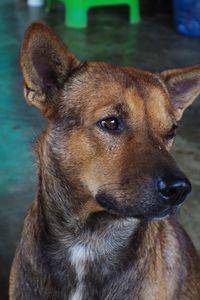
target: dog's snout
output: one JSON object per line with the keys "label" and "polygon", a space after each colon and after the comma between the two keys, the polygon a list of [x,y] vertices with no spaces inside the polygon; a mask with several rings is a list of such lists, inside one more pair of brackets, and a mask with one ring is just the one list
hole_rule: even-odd
{"label": "dog's snout", "polygon": [[185,199],[187,195],[191,190],[191,185],[188,179],[186,178],[171,178],[167,179],[159,179],[157,185],[159,194],[162,200],[165,201],[166,204],[173,205],[177,205],[182,203]]}

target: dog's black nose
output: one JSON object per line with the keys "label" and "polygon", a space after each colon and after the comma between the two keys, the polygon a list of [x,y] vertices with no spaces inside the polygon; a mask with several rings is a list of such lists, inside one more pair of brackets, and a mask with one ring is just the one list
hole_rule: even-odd
{"label": "dog's black nose", "polygon": [[182,179],[178,178],[170,178],[168,179],[159,179],[158,184],[158,191],[161,198],[166,204],[173,205],[177,205],[182,203],[185,199],[187,195],[191,190],[191,185],[188,179],[186,178]]}

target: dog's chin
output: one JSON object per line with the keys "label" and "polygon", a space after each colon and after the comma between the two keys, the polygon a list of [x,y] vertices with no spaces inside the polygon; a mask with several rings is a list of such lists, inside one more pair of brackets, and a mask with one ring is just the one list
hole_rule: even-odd
{"label": "dog's chin", "polygon": [[148,215],[144,215],[143,217],[140,218],[142,219],[150,221],[163,220],[173,216],[176,214],[180,205],[176,205],[178,206],[172,206],[158,213],[153,214],[155,213],[153,213]]}
{"label": "dog's chin", "polygon": [[108,212],[115,215],[119,215],[125,217],[133,218],[141,220],[146,220],[150,221],[155,220],[162,220],[170,217],[176,214],[178,209],[181,205],[161,206],[157,206],[146,208],[144,212],[140,209],[129,206],[122,207],[122,206],[119,207],[117,202],[113,197],[109,196],[106,194],[100,194],[96,196],[96,201]]}

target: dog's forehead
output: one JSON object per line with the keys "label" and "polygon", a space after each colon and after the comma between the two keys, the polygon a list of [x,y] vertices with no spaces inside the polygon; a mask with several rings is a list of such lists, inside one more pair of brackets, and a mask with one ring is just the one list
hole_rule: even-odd
{"label": "dog's forehead", "polygon": [[107,113],[109,114],[117,110],[117,113],[126,112],[130,115],[139,115],[143,117],[144,113],[149,115],[149,118],[153,120],[153,122],[168,118],[168,114],[173,114],[172,106],[169,100],[168,94],[163,82],[161,81],[159,77],[151,73],[132,68],[124,68],[116,67],[103,63],[91,63],[86,66],[72,78],[70,87],[67,86],[65,90],[66,94],[66,98],[70,99],[73,105],[81,106],[82,112],[84,111],[93,117],[97,112],[97,117]]}

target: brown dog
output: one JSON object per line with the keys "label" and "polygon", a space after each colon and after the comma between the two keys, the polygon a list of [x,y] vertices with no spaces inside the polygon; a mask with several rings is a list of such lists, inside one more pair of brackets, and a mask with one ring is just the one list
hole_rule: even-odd
{"label": "brown dog", "polygon": [[177,125],[184,111],[200,93],[200,66],[163,72],[159,75],[132,68],[121,68],[102,63],[81,63],[73,56],[59,39],[44,25],[35,22],[26,32],[21,55],[21,65],[24,78],[25,95],[27,102],[39,109],[47,118],[49,122],[48,127],[39,139],[37,145],[39,179],[37,196],[25,220],[22,236],[12,267],[10,279],[10,300],[17,300],[150,300],[168,300],[172,299],[195,300],[200,299],[200,263],[199,258],[190,240],[173,216],[191,188],[189,181],[179,169],[169,153],[174,138]]}

